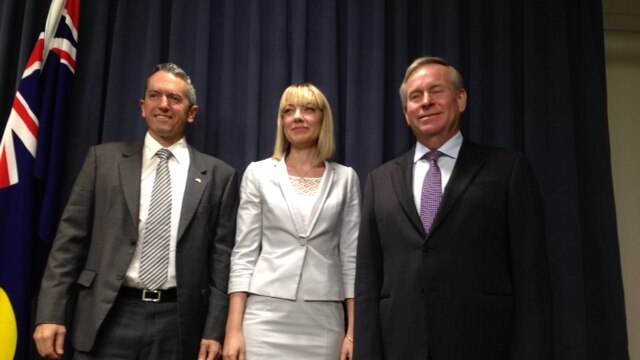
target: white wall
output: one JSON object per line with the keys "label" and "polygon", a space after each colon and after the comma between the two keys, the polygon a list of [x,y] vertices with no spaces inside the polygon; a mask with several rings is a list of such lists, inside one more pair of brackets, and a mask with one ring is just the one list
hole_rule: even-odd
{"label": "white wall", "polygon": [[604,12],[608,110],[609,127],[611,144],[611,156],[618,229],[625,297],[630,360],[640,360],[640,0],[604,0],[603,5]]}

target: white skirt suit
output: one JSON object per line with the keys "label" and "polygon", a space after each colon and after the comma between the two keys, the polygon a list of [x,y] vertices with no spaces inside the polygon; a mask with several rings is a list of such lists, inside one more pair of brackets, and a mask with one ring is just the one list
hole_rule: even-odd
{"label": "white skirt suit", "polygon": [[249,165],[244,173],[240,190],[240,202],[237,218],[236,243],[232,253],[229,292],[249,292],[243,325],[248,360],[273,359],[338,359],[345,331],[344,314],[342,304],[345,298],[354,298],[355,262],[360,213],[360,189],[358,177],[353,169],[333,162],[325,162],[325,170],[310,211],[305,215],[290,181],[285,162],[269,158]]}

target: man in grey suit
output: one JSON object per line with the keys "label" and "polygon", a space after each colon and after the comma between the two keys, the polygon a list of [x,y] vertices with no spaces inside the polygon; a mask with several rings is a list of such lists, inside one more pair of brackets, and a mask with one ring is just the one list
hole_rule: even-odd
{"label": "man in grey suit", "polygon": [[423,57],[414,61],[407,70],[400,91],[405,117],[417,140],[416,146],[405,154],[375,169],[368,177],[364,194],[357,256],[355,296],[354,359],[469,360],[548,360],[553,358],[550,284],[541,196],[530,165],[521,153],[474,144],[460,134],[460,118],[467,105],[467,96],[460,73],[441,58]]}
{"label": "man in grey suit", "polygon": [[159,64],[148,79],[140,105],[148,130],[143,142],[101,144],[90,149],[62,216],[43,279],[39,296],[34,337],[40,355],[52,359],[62,358],[67,331],[65,324],[68,310],[72,315],[71,340],[75,359],[214,359],[219,357],[228,307],[227,290],[230,252],[234,242],[236,213],[238,200],[236,171],[217,158],[200,153],[185,142],[184,131],[187,124],[193,123],[198,112],[194,88],[188,75],[175,64]]}

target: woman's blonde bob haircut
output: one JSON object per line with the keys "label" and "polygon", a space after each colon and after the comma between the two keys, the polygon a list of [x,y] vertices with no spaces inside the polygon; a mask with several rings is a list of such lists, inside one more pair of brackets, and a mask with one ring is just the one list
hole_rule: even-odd
{"label": "woman's blonde bob haircut", "polygon": [[284,92],[281,98],[278,114],[276,140],[274,150],[273,159],[280,160],[287,156],[291,150],[291,145],[284,133],[283,122],[284,110],[289,105],[310,105],[315,107],[321,111],[323,115],[321,128],[317,146],[317,161],[325,161],[331,159],[335,152],[335,142],[333,120],[331,109],[329,104],[324,94],[315,86],[309,83],[302,83],[289,86]]}

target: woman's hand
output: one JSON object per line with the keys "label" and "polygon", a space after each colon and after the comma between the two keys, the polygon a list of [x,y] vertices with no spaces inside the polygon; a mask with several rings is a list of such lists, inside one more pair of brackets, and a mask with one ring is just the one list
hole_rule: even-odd
{"label": "woman's hand", "polygon": [[226,334],[222,353],[223,357],[223,360],[246,360],[246,352],[244,336],[241,331],[234,331]]}

